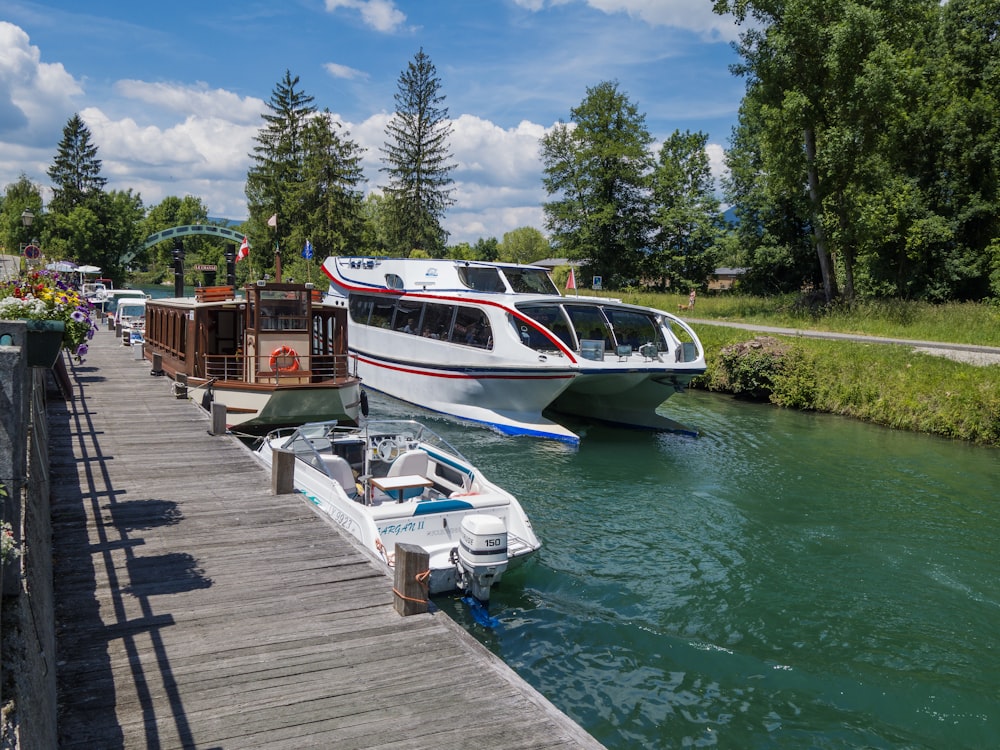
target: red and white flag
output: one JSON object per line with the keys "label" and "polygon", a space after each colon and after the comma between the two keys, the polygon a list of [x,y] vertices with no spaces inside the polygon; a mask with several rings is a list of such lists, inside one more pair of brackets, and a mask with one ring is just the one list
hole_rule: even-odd
{"label": "red and white flag", "polygon": [[576,290],[575,273],[575,269],[571,267],[566,287],[567,290]]}
{"label": "red and white flag", "polygon": [[249,252],[249,247],[248,240],[246,236],[244,236],[237,255],[235,260],[238,262],[243,259],[247,257]]}

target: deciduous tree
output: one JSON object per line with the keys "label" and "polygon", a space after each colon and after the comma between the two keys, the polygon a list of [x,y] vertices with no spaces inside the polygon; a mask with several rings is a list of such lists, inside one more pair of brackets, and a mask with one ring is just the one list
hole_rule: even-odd
{"label": "deciduous tree", "polygon": [[708,157],[707,134],[675,131],[661,146],[656,167],[652,175],[652,219],[654,230],[648,276],[652,279],[665,274],[674,289],[700,288],[715,269],[717,262],[717,246],[723,231],[723,221]]}
{"label": "deciduous tree", "polygon": [[603,82],[589,89],[582,103],[571,111],[571,124],[560,123],[541,139],[545,189],[554,199],[544,204],[546,222],[555,250],[564,257],[582,260],[589,274],[603,276],[607,285],[612,287],[638,280],[650,238],[650,208],[649,175],[653,160],[649,150],[652,138],[645,126],[645,118],[614,82]]}

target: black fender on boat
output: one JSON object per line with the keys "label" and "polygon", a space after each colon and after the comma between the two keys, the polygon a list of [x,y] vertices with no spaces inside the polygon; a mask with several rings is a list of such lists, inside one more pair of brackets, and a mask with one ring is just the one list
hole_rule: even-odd
{"label": "black fender on boat", "polygon": [[362,416],[367,417],[369,413],[369,404],[367,395],[366,391],[362,389],[360,392],[360,409]]}

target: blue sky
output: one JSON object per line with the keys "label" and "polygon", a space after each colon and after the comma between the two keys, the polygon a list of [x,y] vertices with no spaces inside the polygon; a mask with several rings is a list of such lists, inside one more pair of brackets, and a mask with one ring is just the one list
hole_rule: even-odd
{"label": "blue sky", "polygon": [[286,69],[300,78],[300,88],[343,122],[353,140],[365,149],[366,189],[376,189],[382,180],[379,157],[401,73],[421,47],[436,67],[454,131],[452,137],[456,202],[444,221],[452,242],[473,241],[524,226],[544,227],[538,139],[584,100],[587,88],[613,79],[645,116],[647,128],[659,142],[676,130],[705,131],[714,168],[719,173],[743,90],[743,82],[729,73],[737,30],[731,19],[711,14],[712,0],[284,0],[280,2],[71,0],[28,2],[5,0],[0,7],[0,188],[23,174],[47,188],[47,172],[69,117],[78,112],[90,129],[110,188],[137,190],[148,207],[171,195],[194,195],[204,200],[212,216],[245,219],[244,181],[265,104]]}

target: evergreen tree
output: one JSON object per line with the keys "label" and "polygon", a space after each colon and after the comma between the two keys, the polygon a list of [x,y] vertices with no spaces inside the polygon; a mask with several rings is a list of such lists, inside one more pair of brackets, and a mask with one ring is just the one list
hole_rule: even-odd
{"label": "evergreen tree", "polygon": [[545,177],[543,181],[549,195],[558,198],[543,205],[554,247],[565,257],[584,261],[587,273],[602,276],[610,288],[638,281],[648,248],[650,229],[649,175],[653,160],[648,150],[653,138],[645,128],[645,118],[612,81],[589,88],[582,104],[570,112],[574,128],[562,123],[541,139]]}
{"label": "evergreen tree", "polygon": [[91,133],[78,114],[74,114],[69,120],[63,130],[63,137],[58,146],[58,150],[52,165],[47,172],[53,183],[53,196],[49,203],[49,212],[67,214],[75,207],[83,205],[96,194],[102,192],[107,180],[100,175],[102,163],[97,157],[98,147],[91,143]]}
{"label": "evergreen tree", "polygon": [[[313,97],[297,89],[300,77],[293,77],[288,70],[277,84],[262,116],[266,124],[255,137],[256,144],[251,155],[253,163],[248,173],[245,191],[248,199],[248,233],[262,239],[253,244],[257,247],[266,247],[273,241],[284,247],[295,227],[301,231],[307,220],[306,211],[298,199],[302,192],[304,151],[304,131],[308,121],[316,110],[312,105]],[[265,268],[273,267],[273,258],[270,253],[261,253],[256,260]],[[267,222],[273,215],[277,215],[277,229],[268,228]]]}
{"label": "evergreen tree", "polygon": [[384,167],[380,170],[387,174],[390,183],[383,190],[390,201],[389,248],[391,253],[407,256],[414,250],[420,250],[433,257],[443,257],[448,236],[441,224],[446,208],[453,204],[450,172],[454,169],[448,143],[452,131],[435,67],[421,48],[400,78],[395,96],[396,111],[386,128],[387,142],[382,150]]}
{"label": "evergreen tree", "polygon": [[364,182],[362,163],[363,149],[351,140],[348,133],[339,133],[340,124],[334,121],[329,112],[325,111],[310,120],[303,130],[304,153],[300,199],[307,219],[301,230],[302,236],[291,235],[293,246],[301,248],[308,239],[314,248],[314,262],[319,262],[328,255],[357,252],[363,237],[362,194],[360,187]]}

